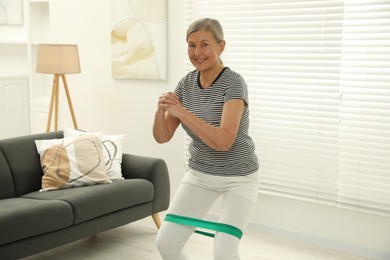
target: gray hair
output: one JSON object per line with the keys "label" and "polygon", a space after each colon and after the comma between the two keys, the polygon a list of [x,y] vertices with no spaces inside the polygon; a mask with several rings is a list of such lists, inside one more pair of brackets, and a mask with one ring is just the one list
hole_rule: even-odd
{"label": "gray hair", "polygon": [[188,38],[191,33],[197,32],[203,30],[210,32],[218,43],[222,42],[224,39],[224,35],[222,27],[218,20],[217,20],[210,18],[202,18],[197,20],[196,20],[188,27],[186,35],[186,40],[188,43]]}

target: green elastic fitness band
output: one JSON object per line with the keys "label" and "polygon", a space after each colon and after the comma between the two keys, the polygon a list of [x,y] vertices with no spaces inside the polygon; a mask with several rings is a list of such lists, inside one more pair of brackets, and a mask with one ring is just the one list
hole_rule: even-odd
{"label": "green elastic fitness band", "polygon": [[[222,223],[207,221],[199,219],[193,218],[177,215],[171,214],[167,214],[165,218],[165,221],[171,222],[184,225],[191,226],[213,230],[219,232],[223,232],[234,236],[238,238],[239,239],[241,239],[242,235],[242,231],[234,226]],[[195,231],[196,233],[211,237],[212,237],[216,236],[212,233],[196,230]]]}

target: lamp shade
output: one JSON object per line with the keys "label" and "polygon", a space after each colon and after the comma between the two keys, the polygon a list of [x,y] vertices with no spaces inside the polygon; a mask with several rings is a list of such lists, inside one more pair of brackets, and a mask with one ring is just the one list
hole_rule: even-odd
{"label": "lamp shade", "polygon": [[80,65],[79,58],[78,49],[77,45],[71,44],[39,44],[37,58],[36,71],[40,73],[57,74],[65,74],[80,73]]}

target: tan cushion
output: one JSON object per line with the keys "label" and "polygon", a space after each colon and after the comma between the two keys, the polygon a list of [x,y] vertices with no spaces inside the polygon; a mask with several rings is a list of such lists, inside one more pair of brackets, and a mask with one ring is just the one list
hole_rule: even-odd
{"label": "tan cushion", "polygon": [[58,139],[40,140],[35,141],[39,155],[40,153],[41,164],[44,174],[42,178],[42,191],[55,189],[97,184],[106,183],[112,183],[106,172],[102,150],[102,143],[99,137],[92,135],[83,135],[78,137]]}

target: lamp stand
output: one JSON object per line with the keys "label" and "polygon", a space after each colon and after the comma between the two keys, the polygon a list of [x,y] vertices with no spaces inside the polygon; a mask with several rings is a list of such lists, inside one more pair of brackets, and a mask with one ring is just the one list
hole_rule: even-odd
{"label": "lamp stand", "polygon": [[68,104],[72,118],[73,124],[75,129],[79,129],[78,128],[75,116],[71,99],[66,79],[65,74],[54,74],[52,90],[50,105],[48,119],[46,132],[50,132],[51,120],[52,119],[53,109],[55,109],[54,113],[54,131],[58,131],[58,114],[59,94],[59,77],[61,77],[63,82]]}

